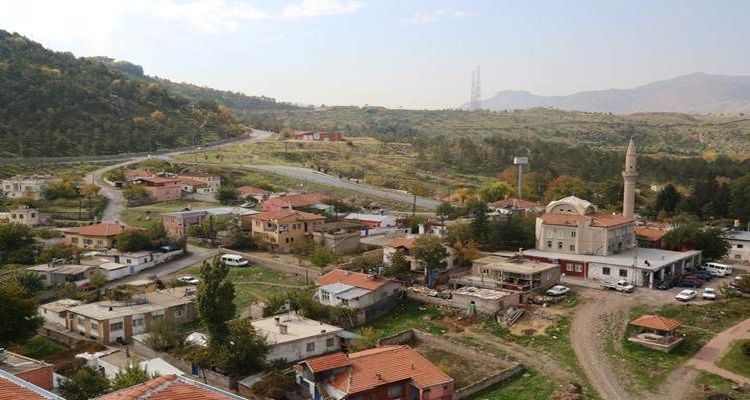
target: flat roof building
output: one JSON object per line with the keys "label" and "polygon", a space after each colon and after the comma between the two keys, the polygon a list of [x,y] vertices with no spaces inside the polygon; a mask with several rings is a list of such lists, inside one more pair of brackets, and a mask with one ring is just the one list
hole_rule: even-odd
{"label": "flat roof building", "polygon": [[289,363],[320,355],[341,350],[342,339],[340,334],[345,331],[341,328],[303,317],[295,313],[284,314],[252,321],[253,326],[257,332],[265,337],[270,347],[267,357],[268,362],[275,360],[284,360]]}
{"label": "flat roof building", "polygon": [[451,282],[455,285],[523,292],[534,290],[545,290],[558,282],[561,274],[559,265],[555,263],[538,261],[525,258],[518,254],[510,256],[491,255],[480,258],[473,261],[471,270],[466,273],[452,275]]}

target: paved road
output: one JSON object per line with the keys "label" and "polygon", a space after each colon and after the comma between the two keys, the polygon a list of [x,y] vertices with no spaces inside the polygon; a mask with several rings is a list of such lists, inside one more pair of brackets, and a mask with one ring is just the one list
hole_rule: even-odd
{"label": "paved road", "polygon": [[108,283],[104,288],[111,288],[129,282],[142,279],[147,279],[162,278],[199,263],[218,254],[218,250],[205,248],[194,246],[189,246],[190,254],[186,257],[181,258],[176,260],[158,265],[131,276],[115,281]]}
{"label": "paved road", "polygon": [[[414,198],[412,195],[390,191],[367,185],[354,183],[312,170],[299,167],[266,165],[241,165],[243,167],[258,171],[274,173],[298,179],[301,179],[329,186],[355,191],[369,195],[408,204],[413,204]],[[436,209],[440,205],[439,201],[434,200],[421,197],[416,197],[416,206],[428,209]]]}

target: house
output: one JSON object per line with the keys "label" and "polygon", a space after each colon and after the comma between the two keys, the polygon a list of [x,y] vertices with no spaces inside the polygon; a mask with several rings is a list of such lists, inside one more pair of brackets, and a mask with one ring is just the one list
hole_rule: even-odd
{"label": "house", "polygon": [[[12,375],[40,388],[46,390],[53,390],[53,366],[42,361],[11,352],[4,349],[0,349],[0,370]],[[0,396],[0,398],[5,399],[5,397]]]}
{"label": "house", "polygon": [[201,225],[208,217],[237,217],[241,219],[243,223],[249,223],[249,216],[259,213],[256,211],[238,207],[217,207],[208,209],[182,211],[162,214],[162,223],[168,234],[174,238],[183,239],[189,235],[190,227],[196,225]]}
{"label": "house", "polygon": [[210,189],[207,183],[189,178],[179,178],[179,183],[183,192],[188,193],[197,193],[202,194],[207,193],[211,193]]}
{"label": "house", "polygon": [[4,400],[65,400],[65,399],[49,391],[35,385],[6,371],[0,370],[0,398]]}
{"label": "house", "polygon": [[634,227],[638,247],[643,248],[656,248],[658,249],[663,248],[662,238],[668,233],[671,228],[670,224],[650,223],[646,223],[644,224],[639,224]]}
{"label": "house", "polygon": [[397,227],[397,220],[395,216],[376,214],[371,214],[351,213],[344,218],[347,221],[359,222],[367,229]]}
{"label": "house", "polygon": [[519,292],[475,287],[471,286],[464,286],[451,292],[451,303],[457,307],[471,313],[478,312],[493,315],[510,307],[515,306],[521,303],[521,293]]}
{"label": "house", "polygon": [[118,235],[127,229],[125,226],[117,223],[104,222],[97,224],[79,227],[67,228],[63,229],[64,239],[64,243],[72,245],[84,249],[110,249],[116,247],[116,239]]}
{"label": "house", "polygon": [[741,263],[750,264],[750,231],[744,231],[732,230],[734,231],[729,231],[722,236],[730,243],[730,248],[727,257],[734,262]]}
{"label": "house", "polygon": [[341,132],[334,132],[330,131],[326,132],[302,131],[297,131],[293,133],[292,140],[315,141],[339,141],[343,140],[343,136]]}
{"label": "house", "polygon": [[523,292],[546,290],[558,282],[561,275],[560,267],[558,264],[527,259],[517,254],[510,256],[490,255],[474,260],[470,271],[452,275],[450,282],[457,286],[471,286],[480,288],[497,289],[506,291]]}
{"label": "house", "polygon": [[262,202],[269,199],[272,193],[271,191],[266,190],[259,188],[251,186],[241,186],[236,189],[245,200],[254,199],[258,203]]}
{"label": "house", "polygon": [[374,274],[368,274],[338,269],[334,269],[317,280],[317,289],[315,297],[320,303],[331,306],[341,306],[355,311],[355,317],[360,324],[386,313],[400,302],[402,290],[400,282],[382,278]]}
{"label": "house", "polygon": [[149,196],[153,201],[158,202],[180,200],[182,189],[179,179],[174,178],[156,177],[145,177],[134,180],[134,184],[140,184],[149,192]]}
{"label": "house", "polygon": [[125,177],[126,181],[130,182],[138,180],[142,178],[146,178],[155,177],[156,175],[151,171],[143,169],[127,169],[127,168],[123,170],[123,176]]}
{"label": "house", "polygon": [[4,213],[0,213],[0,220],[9,223],[15,223],[30,226],[36,226],[41,224],[41,218],[38,210],[25,206],[21,206],[16,209]]}
{"label": "house", "polygon": [[[403,253],[406,259],[411,265],[411,271],[416,272],[424,272],[424,267],[420,261],[411,254],[416,240],[419,236],[407,236],[407,237],[395,239],[391,241],[383,247],[383,263],[386,267],[391,265],[391,259],[395,253],[399,251]],[[455,251],[450,246],[444,245],[448,255],[443,261],[447,264],[446,270],[452,269],[456,266],[454,261],[455,259],[454,255]]]}
{"label": "house", "polygon": [[453,400],[455,396],[455,384],[453,379],[413,349],[404,345],[389,345],[347,354],[339,353],[306,360],[295,367],[298,383],[315,399],[325,398],[338,399],[403,399],[426,400]]}
{"label": "house", "polygon": [[12,199],[27,198],[35,200],[39,200],[43,198],[44,191],[49,184],[61,182],[61,179],[50,175],[40,175],[24,176],[19,175],[3,179],[0,187],[7,197]]}
{"label": "house", "polygon": [[244,400],[243,397],[228,392],[191,379],[181,375],[169,374],[154,378],[144,383],[136,385],[117,391],[94,398],[93,400],[187,400]]}
{"label": "house", "polygon": [[362,225],[357,223],[346,222],[341,222],[323,223],[313,229],[312,236],[313,240],[324,245],[336,254],[347,254],[355,252],[359,249],[361,236],[360,232]]}
{"label": "house", "polygon": [[545,208],[542,204],[532,201],[510,197],[505,199],[490,203],[489,207],[490,209],[506,213],[511,213],[515,212],[524,213],[538,213],[543,212]]}
{"label": "house", "polygon": [[67,320],[66,329],[106,345],[112,343],[130,341],[133,335],[148,332],[153,321],[164,318],[181,324],[191,322],[196,318],[197,312],[195,308],[195,286],[186,286],[167,289],[145,294],[135,297],[127,302],[103,301],[75,306],[67,309]]}
{"label": "house", "polygon": [[89,282],[89,277],[94,268],[88,265],[47,263],[30,267],[25,270],[32,271],[38,274],[46,287],[55,286],[63,286],[69,283],[73,283],[78,287],[85,285]]}
{"label": "house", "polygon": [[41,304],[38,308],[38,314],[48,323],[67,328],[68,323],[67,314],[67,310],[73,307],[83,304],[82,301],[70,299],[61,299],[45,304]]}
{"label": "house", "polygon": [[197,171],[193,171],[191,172],[184,172],[177,175],[177,179],[189,181],[194,183],[193,187],[198,185],[199,189],[196,193],[215,193],[221,188],[221,178],[219,175],[206,173]]}
{"label": "house", "polygon": [[324,223],[325,217],[319,215],[288,209],[279,209],[275,211],[267,211],[249,216],[251,222],[252,236],[264,242],[281,251],[287,251],[291,250],[295,243],[300,243],[310,236],[311,236],[313,231]]}
{"label": "house", "polygon": [[293,312],[288,313],[257,320],[251,322],[257,333],[264,336],[270,348],[266,358],[268,363],[282,360],[289,363],[328,353],[341,351],[344,338],[344,329],[303,317]]}
{"label": "house", "polygon": [[291,194],[267,199],[261,203],[261,211],[271,211],[280,209],[284,209],[304,207],[310,207],[322,204],[328,199],[327,195],[320,193],[305,193],[301,194]]}
{"label": "house", "polygon": [[182,253],[181,249],[168,252],[139,251],[135,252],[122,252],[115,250],[107,253],[99,253],[91,257],[81,259],[80,264],[84,266],[88,266],[103,273],[108,282],[136,274],[142,271],[162,263]]}
{"label": "house", "polygon": [[682,325],[682,322],[657,315],[644,315],[634,320],[630,321],[628,325],[635,327],[637,331],[628,336],[628,341],[640,344],[649,348],[664,352],[669,352],[681,343],[684,339],[683,335],[676,334],[676,330]]}

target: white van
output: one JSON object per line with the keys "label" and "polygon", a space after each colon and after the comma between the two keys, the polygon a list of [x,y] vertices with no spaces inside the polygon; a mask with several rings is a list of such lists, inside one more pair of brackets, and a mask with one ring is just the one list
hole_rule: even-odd
{"label": "white van", "polygon": [[221,260],[225,265],[232,266],[241,267],[246,266],[249,264],[248,260],[243,257],[239,255],[231,254],[222,255]]}
{"label": "white van", "polygon": [[722,277],[729,275],[733,272],[732,266],[724,264],[712,262],[708,262],[700,268],[708,272],[713,276]]}

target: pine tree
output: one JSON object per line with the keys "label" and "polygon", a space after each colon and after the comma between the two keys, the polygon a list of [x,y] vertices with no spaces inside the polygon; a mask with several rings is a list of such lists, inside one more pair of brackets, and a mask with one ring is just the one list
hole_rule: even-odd
{"label": "pine tree", "polygon": [[202,280],[198,287],[198,294],[197,301],[199,314],[208,331],[209,341],[213,344],[221,344],[225,342],[229,334],[229,328],[226,322],[235,317],[236,307],[234,303],[235,291],[232,282],[227,279],[229,268],[221,261],[219,257],[215,257],[211,263],[204,261],[200,270]]}

